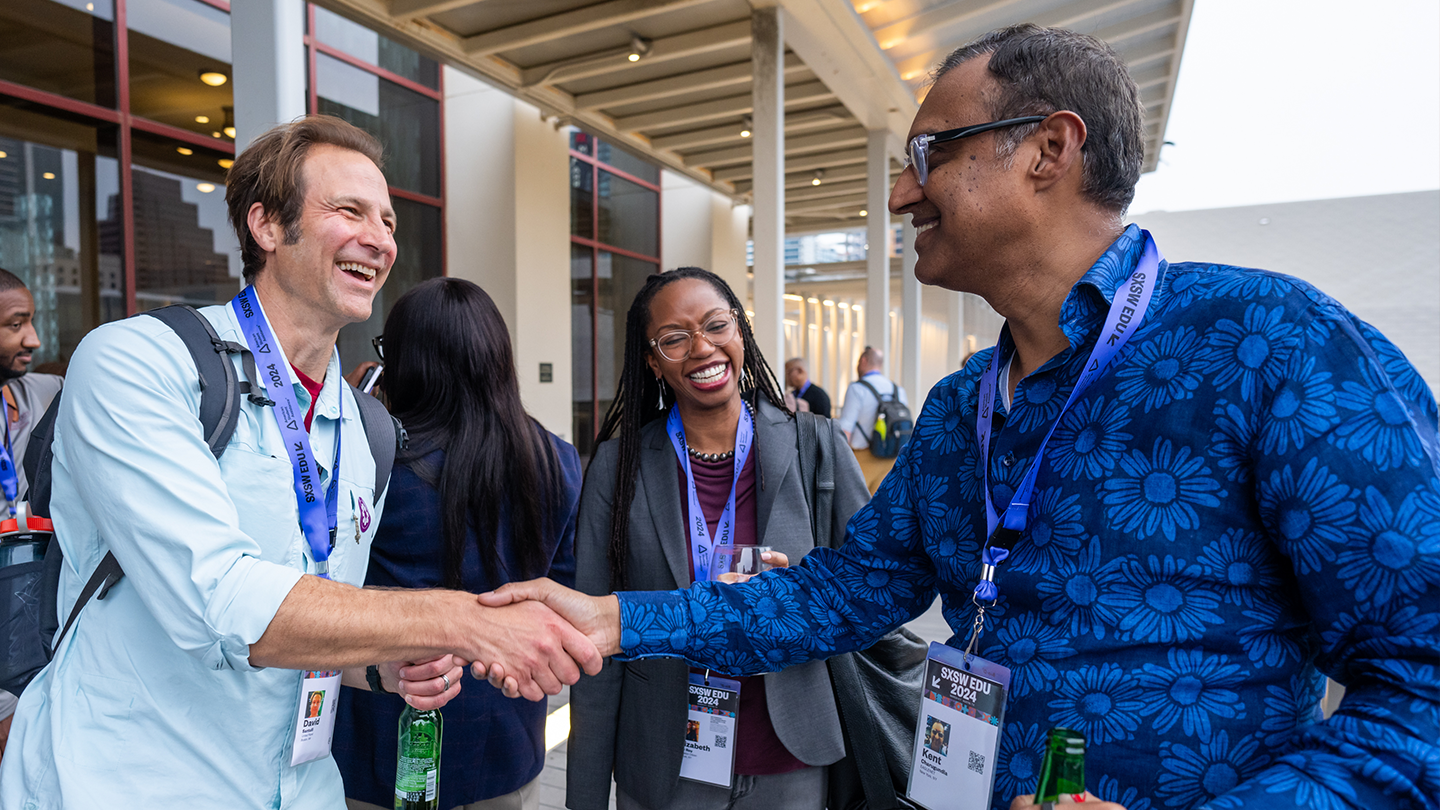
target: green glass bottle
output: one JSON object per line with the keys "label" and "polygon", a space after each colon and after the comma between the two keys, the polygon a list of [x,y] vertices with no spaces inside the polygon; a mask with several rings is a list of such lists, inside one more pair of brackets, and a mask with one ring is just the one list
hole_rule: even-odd
{"label": "green glass bottle", "polygon": [[439,810],[438,786],[443,728],[443,720],[439,709],[417,710],[407,704],[400,717],[398,727],[398,750],[394,810]]}
{"label": "green glass bottle", "polygon": [[1086,741],[1083,733],[1059,727],[1050,730],[1046,744],[1035,801],[1038,804],[1057,801],[1060,796],[1081,794],[1085,792],[1084,764]]}

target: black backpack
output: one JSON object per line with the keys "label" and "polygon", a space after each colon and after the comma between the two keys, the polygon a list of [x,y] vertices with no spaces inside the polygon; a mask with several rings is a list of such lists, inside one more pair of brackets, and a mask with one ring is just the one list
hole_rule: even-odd
{"label": "black backpack", "polygon": [[864,385],[876,398],[879,404],[875,423],[868,436],[870,453],[879,458],[895,458],[908,442],[913,430],[913,421],[909,408],[898,399],[899,387],[892,382],[893,390],[890,395],[884,396],[872,385],[863,379],[859,379],[860,384]]}
{"label": "black backpack", "polygon": [[[45,544],[43,558],[0,568],[0,659],[0,688],[18,695],[51,659],[54,651],[91,598],[102,599],[125,574],[113,553],[107,553],[80,593],[58,638],[58,589],[64,556],[59,543],[51,542],[49,525],[54,428],[63,389],[36,424],[23,461],[28,481],[28,514],[20,515],[22,536],[16,539]],[[254,358],[245,345],[221,339],[208,319],[187,305],[173,305],[141,313],[161,320],[181,338],[196,364],[201,392],[199,417],[209,448],[217,459],[223,454],[237,425],[242,396],[262,405],[272,404],[252,382],[256,378]],[[377,503],[387,486],[397,449],[405,443],[405,431],[377,399],[354,390],[360,418],[374,459]],[[229,356],[240,353],[247,380],[240,382]],[[28,521],[30,514],[44,520]]]}

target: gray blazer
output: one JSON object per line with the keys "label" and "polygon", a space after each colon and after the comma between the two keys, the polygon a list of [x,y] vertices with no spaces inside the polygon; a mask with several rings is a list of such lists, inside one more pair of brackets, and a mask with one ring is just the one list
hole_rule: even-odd
{"label": "gray blazer", "polygon": [[[607,806],[611,773],[623,792],[647,807],[663,806],[670,801],[678,782],[685,728],[688,663],[680,659],[651,659],[625,663],[611,659],[595,677],[584,677],[572,689],[566,806],[575,810],[604,810]],[[638,479],[630,513],[628,564],[630,590],[670,590],[691,585],[674,451],[661,419],[642,428]],[[811,522],[797,460],[796,423],[763,400],[756,418],[757,483],[757,531],[763,544],[785,553],[794,565],[813,547]],[[796,758],[815,767],[841,760],[846,750],[825,662],[815,661],[764,676],[770,719],[779,739]],[[601,595],[612,592],[607,551],[619,442],[612,440],[600,445],[590,465],[581,497],[576,537],[577,587],[588,594]],[[829,419],[821,422],[829,431],[837,471],[832,524],[836,547],[842,543],[847,521],[870,498],[861,471],[843,435]]]}

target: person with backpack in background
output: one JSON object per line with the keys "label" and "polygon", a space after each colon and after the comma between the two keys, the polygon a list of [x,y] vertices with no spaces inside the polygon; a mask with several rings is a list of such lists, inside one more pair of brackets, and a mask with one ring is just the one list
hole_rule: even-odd
{"label": "person with backpack in background", "polygon": [[[335,343],[340,327],[366,319],[396,257],[396,218],[381,167],[381,146],[372,136],[336,117],[308,116],[265,132],[238,156],[228,175],[226,200],[242,251],[246,288],[228,304],[199,311],[217,335],[211,342],[247,380],[225,406],[239,410],[222,451],[210,444],[203,406],[221,380],[201,377],[191,345],[161,317],[141,316],[107,324],[91,332],[76,349],[55,418],[48,471],[56,546],[64,552],[56,613],[84,612],[54,643],[53,658],[26,687],[15,715],[9,752],[0,763],[0,807],[41,809],[94,807],[334,808],[345,803],[341,775],[329,752],[340,683],[398,692],[416,709],[438,708],[457,694],[464,664],[505,664],[533,700],[600,668],[595,646],[547,609],[488,609],[466,592],[361,589],[389,475],[375,460],[402,436],[394,422],[380,426],[389,447],[366,430],[375,413],[342,381]],[[321,717],[303,717],[316,691],[324,692]]]}
{"label": "person with backpack in background", "polygon": [[[35,306],[33,298],[23,280],[5,269],[0,269],[0,379],[4,384],[0,392],[5,404],[5,423],[2,465],[7,465],[14,475],[13,484],[5,472],[0,472],[0,483],[4,486],[7,503],[12,505],[28,489],[21,463],[28,445],[32,429],[63,386],[64,379],[58,375],[28,372],[33,354],[41,345],[33,320]],[[6,747],[17,699],[15,694],[0,690],[0,756]]]}
{"label": "person with backpack in background", "polygon": [[899,451],[908,440],[912,424],[906,393],[901,386],[885,377],[883,372],[884,358],[880,350],[867,345],[857,361],[857,380],[848,386],[837,424],[845,433],[860,465],[872,496],[893,466]]}

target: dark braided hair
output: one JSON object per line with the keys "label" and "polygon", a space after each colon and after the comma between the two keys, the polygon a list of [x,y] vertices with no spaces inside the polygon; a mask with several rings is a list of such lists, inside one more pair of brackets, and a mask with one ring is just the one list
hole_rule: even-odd
{"label": "dark braided hair", "polygon": [[785,405],[779,383],[757,345],[743,305],[725,281],[713,273],[696,267],[682,267],[668,272],[651,275],[637,294],[627,314],[623,367],[617,391],[597,436],[597,444],[618,436],[619,448],[608,551],[612,590],[626,588],[629,515],[638,475],[641,427],[665,416],[674,401],[673,391],[665,394],[665,409],[655,406],[660,397],[659,384],[647,365],[647,358],[652,351],[647,337],[651,319],[651,304],[658,292],[667,285],[685,279],[697,279],[709,283],[738,315],[737,324],[744,351],[740,396],[758,410],[760,396],[792,417]]}

